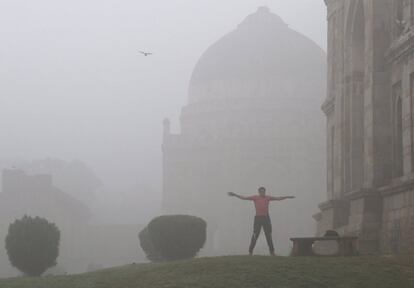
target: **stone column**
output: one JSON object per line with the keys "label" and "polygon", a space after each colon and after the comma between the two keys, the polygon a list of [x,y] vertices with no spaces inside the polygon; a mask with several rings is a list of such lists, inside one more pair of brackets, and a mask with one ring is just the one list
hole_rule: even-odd
{"label": "stone column", "polygon": [[365,85],[364,105],[364,149],[364,187],[372,187],[374,179],[374,137],[373,133],[374,123],[374,113],[373,109],[374,105],[374,84],[375,80],[374,69],[374,35],[374,19],[373,21],[374,13],[373,9],[374,3],[370,0],[368,1],[364,1],[365,23],[365,80],[364,87]]}
{"label": "stone column", "polygon": [[372,173],[372,186],[377,187],[385,184],[391,179],[392,157],[392,152],[390,142],[392,138],[391,130],[391,110],[390,103],[391,95],[390,68],[384,56],[389,48],[391,39],[391,28],[388,22],[389,12],[389,8],[386,0],[370,1],[373,8],[372,36],[371,57],[373,63],[372,68],[372,89],[371,94],[373,125],[372,129],[374,142],[372,143],[373,153],[373,161],[371,165]]}
{"label": "stone column", "polygon": [[378,55],[385,55],[389,45],[388,32],[386,22],[387,7],[386,0],[364,0],[365,18],[366,51],[365,84],[365,140],[364,147],[365,153],[364,157],[365,161],[364,170],[365,177],[364,188],[360,193],[351,196],[351,203],[349,227],[350,231],[356,232],[359,239],[359,248],[361,253],[368,254],[379,252],[379,232],[381,227],[382,205],[381,196],[376,188],[383,179],[386,172],[384,170],[389,160],[385,155],[389,155],[387,141],[389,137],[386,124],[389,120],[388,104],[389,94],[389,69],[383,56],[379,57]]}

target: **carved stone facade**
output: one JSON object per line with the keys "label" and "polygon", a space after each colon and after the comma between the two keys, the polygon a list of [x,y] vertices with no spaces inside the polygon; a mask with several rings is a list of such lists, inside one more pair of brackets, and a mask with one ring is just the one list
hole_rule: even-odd
{"label": "carved stone facade", "polygon": [[256,195],[258,186],[266,186],[269,194],[278,195],[294,194],[298,200],[274,204],[271,210],[278,254],[288,254],[290,249],[289,236],[304,236],[314,233],[314,221],[307,215],[315,213],[318,204],[323,198],[325,168],[323,132],[323,117],[319,107],[325,97],[326,83],[326,53],[310,40],[289,28],[280,18],[263,7],[255,13],[247,17],[237,28],[214,44],[203,54],[194,70],[189,89],[189,103],[181,111],[181,134],[171,134],[169,121],[164,122],[163,165],[164,179],[163,196],[163,208],[166,213],[195,214],[208,221],[208,244],[205,251],[210,254],[235,254],[246,253],[251,232],[254,213],[252,204],[239,201],[228,197],[226,192],[232,191],[245,195]]}
{"label": "carved stone facade", "polygon": [[357,235],[359,239],[359,248],[362,253],[396,253],[414,251],[414,74],[414,0],[326,0],[328,11],[328,90],[323,109],[327,117],[327,148],[328,170],[327,193],[328,201],[320,205],[321,212],[314,217],[318,222],[318,234],[323,234],[326,229],[334,229],[346,235]]}

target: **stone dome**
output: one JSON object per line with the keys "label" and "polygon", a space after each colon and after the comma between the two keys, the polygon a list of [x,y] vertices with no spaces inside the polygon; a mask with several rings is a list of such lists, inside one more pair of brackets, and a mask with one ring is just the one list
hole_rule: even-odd
{"label": "stone dome", "polygon": [[214,44],[202,55],[193,72],[189,87],[189,104],[234,98],[290,98],[306,99],[319,105],[324,97],[325,86],[326,54],[316,43],[293,30],[278,16],[272,13],[265,7],[260,7],[256,13],[250,15],[233,31],[227,34]]}

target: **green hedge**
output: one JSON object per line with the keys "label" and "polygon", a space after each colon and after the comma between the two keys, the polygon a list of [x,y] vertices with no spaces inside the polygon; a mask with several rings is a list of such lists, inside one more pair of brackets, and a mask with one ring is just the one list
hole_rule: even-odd
{"label": "green hedge", "polygon": [[140,243],[141,248],[142,248],[146,255],[147,259],[153,262],[158,262],[162,260],[162,258],[159,252],[157,251],[152,243],[149,232],[147,227],[145,227],[138,235]]}
{"label": "green hedge", "polygon": [[204,245],[206,240],[206,229],[207,225],[205,221],[199,217],[184,215],[167,215],[154,218],[140,234],[140,238],[141,246],[146,254],[148,259],[152,261],[163,260],[169,261],[194,258]]}

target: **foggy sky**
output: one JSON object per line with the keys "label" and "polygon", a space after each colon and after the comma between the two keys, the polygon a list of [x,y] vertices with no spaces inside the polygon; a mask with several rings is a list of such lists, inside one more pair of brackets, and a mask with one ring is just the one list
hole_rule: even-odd
{"label": "foggy sky", "polygon": [[[89,164],[113,193],[140,183],[151,186],[159,192],[161,179],[161,149],[162,119],[168,116],[172,121],[173,129],[177,130],[181,107],[187,102],[187,89],[192,70],[202,53],[219,38],[236,27],[246,16],[256,11],[258,6],[266,5],[294,29],[309,37],[325,49],[326,45],[326,12],[323,0],[152,0],[148,1],[128,0],[0,0],[0,158],[16,158],[27,159],[51,157],[69,160],[79,159]],[[154,55],[150,57],[141,56],[137,50],[153,51]]]}

